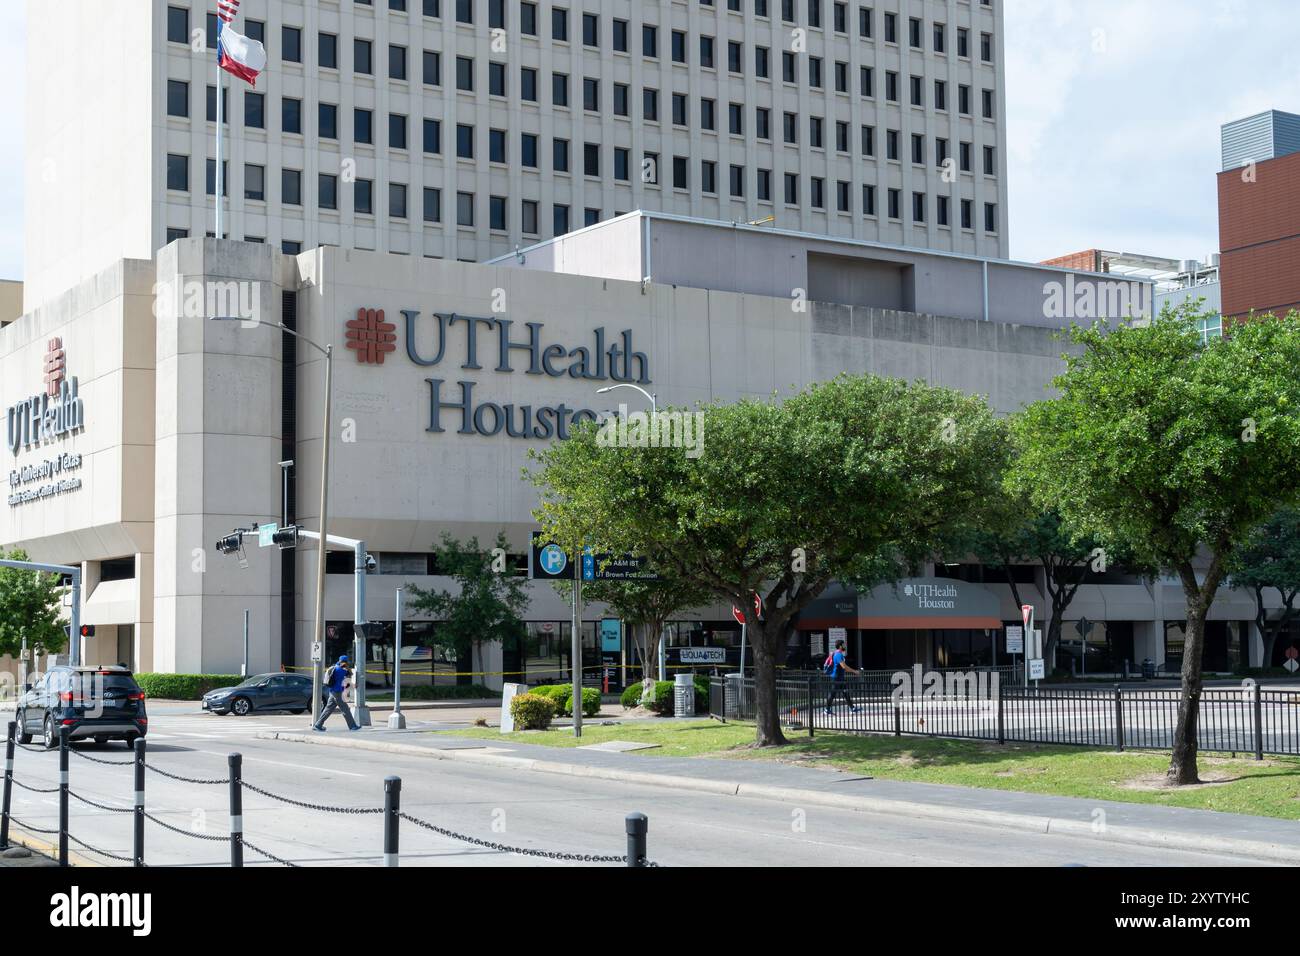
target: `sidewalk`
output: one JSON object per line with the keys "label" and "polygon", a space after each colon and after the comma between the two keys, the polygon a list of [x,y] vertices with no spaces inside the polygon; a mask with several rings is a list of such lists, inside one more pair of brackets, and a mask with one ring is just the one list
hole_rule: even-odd
{"label": "sidewalk", "polygon": [[833,770],[794,766],[762,760],[658,757],[590,750],[553,748],[513,741],[503,736],[501,742],[428,733],[374,728],[357,735],[269,732],[257,735],[262,738],[470,762],[527,771],[581,776],[676,789],[940,820],[1057,835],[1081,836],[1161,848],[1235,854],[1270,862],[1300,863],[1300,823],[1240,814],[878,779]]}

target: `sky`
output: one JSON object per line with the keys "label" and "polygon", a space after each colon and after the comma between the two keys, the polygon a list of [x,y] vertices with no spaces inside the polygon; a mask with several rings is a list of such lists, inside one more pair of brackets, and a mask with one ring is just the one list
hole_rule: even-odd
{"label": "sky", "polygon": [[[1034,261],[1089,248],[1198,259],[1218,248],[1216,187],[1221,123],[1272,108],[1300,113],[1300,4],[1295,0],[997,0],[1005,4],[1007,116],[1011,258]],[[0,277],[21,277],[23,203],[22,162],[25,86],[24,27],[27,4],[19,0],[0,0],[9,21],[0,38],[0,154],[12,157],[6,175],[0,175]]]}

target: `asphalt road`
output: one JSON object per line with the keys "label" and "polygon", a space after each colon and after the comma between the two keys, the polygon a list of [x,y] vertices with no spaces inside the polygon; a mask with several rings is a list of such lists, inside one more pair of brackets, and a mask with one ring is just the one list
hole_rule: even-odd
{"label": "asphalt road", "polygon": [[[402,809],[414,816],[473,837],[522,847],[588,854],[621,855],[625,850],[624,817],[635,810],[648,814],[650,859],[672,866],[785,866],[1152,865],[1205,866],[1254,864],[1258,861],[1231,856],[1128,846],[1084,838],[1038,834],[773,801],[678,791],[668,788],[529,772],[418,757],[257,739],[255,734],[272,729],[304,731],[308,719],[279,714],[244,718],[206,716],[190,705],[151,705],[150,762],[170,772],[197,778],[225,777],[229,752],[243,753],[244,780],[271,792],[314,803],[356,807],[382,807],[384,777],[393,773],[403,778]],[[246,792],[243,809],[247,841],[299,865],[381,865],[382,817],[315,812]],[[227,786],[182,783],[151,772],[146,779],[148,812],[181,830],[221,837],[228,831]],[[498,852],[425,831],[402,823],[401,865],[462,866],[551,865],[554,861]],[[146,822],[146,859],[149,865],[225,866],[229,861],[228,845],[170,831]],[[132,768],[99,764],[74,756],[70,758],[70,789],[97,803],[126,810],[132,803]],[[71,834],[100,849],[130,856],[132,814],[106,810],[71,800]],[[14,789],[14,814],[23,821],[44,828],[57,827],[57,796]],[[57,753],[18,752],[14,765],[18,781],[44,788],[57,786]],[[130,753],[120,744],[76,748],[94,758],[126,761]],[[408,714],[408,726],[415,727],[437,711]],[[248,853],[245,865],[276,865]],[[330,733],[347,733],[339,721]]]}

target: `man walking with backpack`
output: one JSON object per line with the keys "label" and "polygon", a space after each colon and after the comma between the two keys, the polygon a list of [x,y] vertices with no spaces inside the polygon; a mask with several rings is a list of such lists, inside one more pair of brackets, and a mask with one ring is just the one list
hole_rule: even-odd
{"label": "man walking with backpack", "polygon": [[849,705],[852,712],[858,712],[859,708],[855,706],[843,683],[845,670],[856,675],[861,672],[847,664],[845,658],[845,644],[843,640],[838,640],[835,649],[828,657],[824,665],[824,670],[833,680],[832,688],[825,705],[827,715],[833,715],[832,707],[836,696],[842,696]]}
{"label": "man walking with backpack", "polygon": [[347,722],[349,731],[356,731],[360,729],[353,716],[344,697],[345,684],[351,672],[348,666],[349,660],[348,655],[340,655],[337,662],[325,672],[325,685],[328,691],[329,700],[312,729],[318,732],[325,732],[324,722],[337,710],[341,710]]}

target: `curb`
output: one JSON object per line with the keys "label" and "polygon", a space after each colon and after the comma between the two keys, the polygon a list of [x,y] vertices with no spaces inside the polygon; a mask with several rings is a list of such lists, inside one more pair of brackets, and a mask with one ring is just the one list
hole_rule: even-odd
{"label": "curb", "polygon": [[945,804],[841,794],[772,785],[713,780],[642,771],[590,766],[465,749],[438,750],[407,744],[282,732],[258,733],[257,738],[411,755],[443,760],[460,760],[512,769],[616,781],[722,795],[801,803],[872,813],[996,827],[1050,835],[1088,837],[1113,842],[1164,849],[1232,854],[1264,860],[1295,864],[1300,863],[1300,845],[1294,846],[1129,825],[1107,825],[1098,832],[1091,821],[1049,815],[957,807]]}

